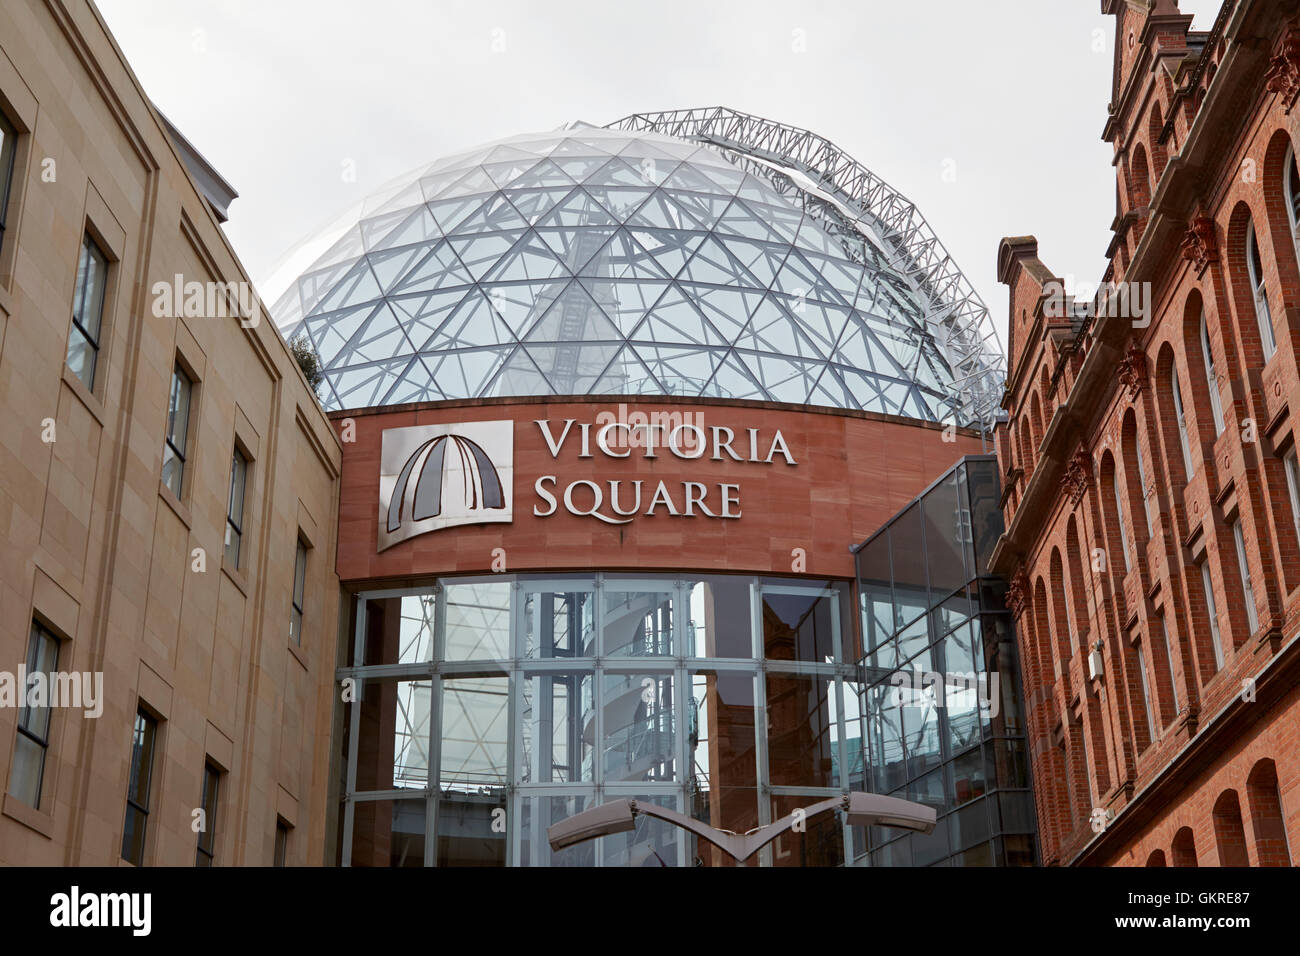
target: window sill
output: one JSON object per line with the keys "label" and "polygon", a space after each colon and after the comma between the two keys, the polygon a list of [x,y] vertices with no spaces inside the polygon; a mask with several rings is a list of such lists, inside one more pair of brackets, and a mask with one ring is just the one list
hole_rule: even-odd
{"label": "window sill", "polygon": [[5,793],[2,811],[4,815],[13,819],[49,839],[53,839],[54,823],[53,814],[40,811],[29,806],[13,796]]}
{"label": "window sill", "polygon": [[287,646],[290,653],[295,658],[305,671],[311,670],[308,665],[305,653],[303,648],[291,639],[289,639]]}
{"label": "window sill", "polygon": [[159,491],[159,496],[172,510],[188,530],[192,530],[192,516],[190,511],[176,496],[169,487],[160,480]]}
{"label": "window sill", "polygon": [[231,566],[226,560],[223,551],[222,568],[223,572],[239,590],[244,597],[247,598],[249,586],[246,576],[238,569]]}
{"label": "window sill", "polygon": [[102,429],[105,423],[105,411],[102,401],[82,383],[80,379],[64,364],[62,368],[62,380],[96,420]]}
{"label": "window sill", "polygon": [[13,301],[12,296],[7,287],[12,277],[11,275],[0,276],[0,313],[3,313],[3,317],[6,318],[13,316]]}

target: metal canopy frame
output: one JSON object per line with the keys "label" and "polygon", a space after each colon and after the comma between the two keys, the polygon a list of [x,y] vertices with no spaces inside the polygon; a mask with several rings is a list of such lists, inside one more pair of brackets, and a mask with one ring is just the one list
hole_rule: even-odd
{"label": "metal canopy frame", "polygon": [[990,428],[1000,402],[1006,376],[1005,347],[984,303],[913,203],[826,138],[809,131],[724,107],[714,107],[631,114],[610,124],[607,128],[656,132],[712,146],[748,172],[764,177],[777,191],[801,203],[805,211],[842,242],[848,255],[860,262],[869,258],[862,244],[884,244],[889,263],[896,271],[916,281],[928,304],[928,325],[954,376],[953,387],[960,393],[959,424]]}

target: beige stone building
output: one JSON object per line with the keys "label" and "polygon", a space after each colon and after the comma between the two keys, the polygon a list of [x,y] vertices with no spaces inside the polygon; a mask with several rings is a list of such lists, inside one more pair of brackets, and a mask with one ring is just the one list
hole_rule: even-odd
{"label": "beige stone building", "polygon": [[[297,364],[263,311],[219,224],[233,192],[153,108],[93,5],[75,0],[28,0],[0,5],[0,611],[0,864],[145,865],[320,863],[324,852],[338,590],[334,536],[341,446]],[[47,694],[24,692],[23,668],[63,674]]]}

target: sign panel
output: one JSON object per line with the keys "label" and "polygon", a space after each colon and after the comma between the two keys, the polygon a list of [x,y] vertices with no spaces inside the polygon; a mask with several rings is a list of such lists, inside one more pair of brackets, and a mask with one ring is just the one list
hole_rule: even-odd
{"label": "sign panel", "polygon": [[449,527],[489,523],[510,523],[513,519],[514,421],[504,420],[405,427],[385,430],[382,437],[379,486],[378,548],[379,552],[412,537]]}

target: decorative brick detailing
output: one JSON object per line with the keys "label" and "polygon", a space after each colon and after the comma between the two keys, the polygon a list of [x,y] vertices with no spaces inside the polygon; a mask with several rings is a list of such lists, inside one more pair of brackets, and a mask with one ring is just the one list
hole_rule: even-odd
{"label": "decorative brick detailing", "polygon": [[1193,263],[1198,278],[1209,264],[1218,260],[1218,252],[1214,220],[1204,217],[1199,217],[1192,220],[1181,244],[1181,251],[1183,258]]}
{"label": "decorative brick detailing", "polygon": [[1010,609],[1014,617],[1018,617],[1030,606],[1030,587],[1028,579],[1022,566],[1016,572],[1010,580],[1005,597],[1006,606]]}
{"label": "decorative brick detailing", "polygon": [[1285,112],[1289,113],[1300,91],[1300,29],[1293,27],[1287,31],[1278,49],[1271,59],[1265,77],[1267,90],[1281,94]]}
{"label": "decorative brick detailing", "polygon": [[1147,381],[1147,357],[1144,351],[1132,345],[1119,364],[1118,371],[1118,379],[1121,384],[1129,393],[1130,399],[1135,398]]}
{"label": "decorative brick detailing", "polygon": [[1077,505],[1085,494],[1092,478],[1092,458],[1085,448],[1079,447],[1067,464],[1065,469],[1064,482],[1072,504]]}

